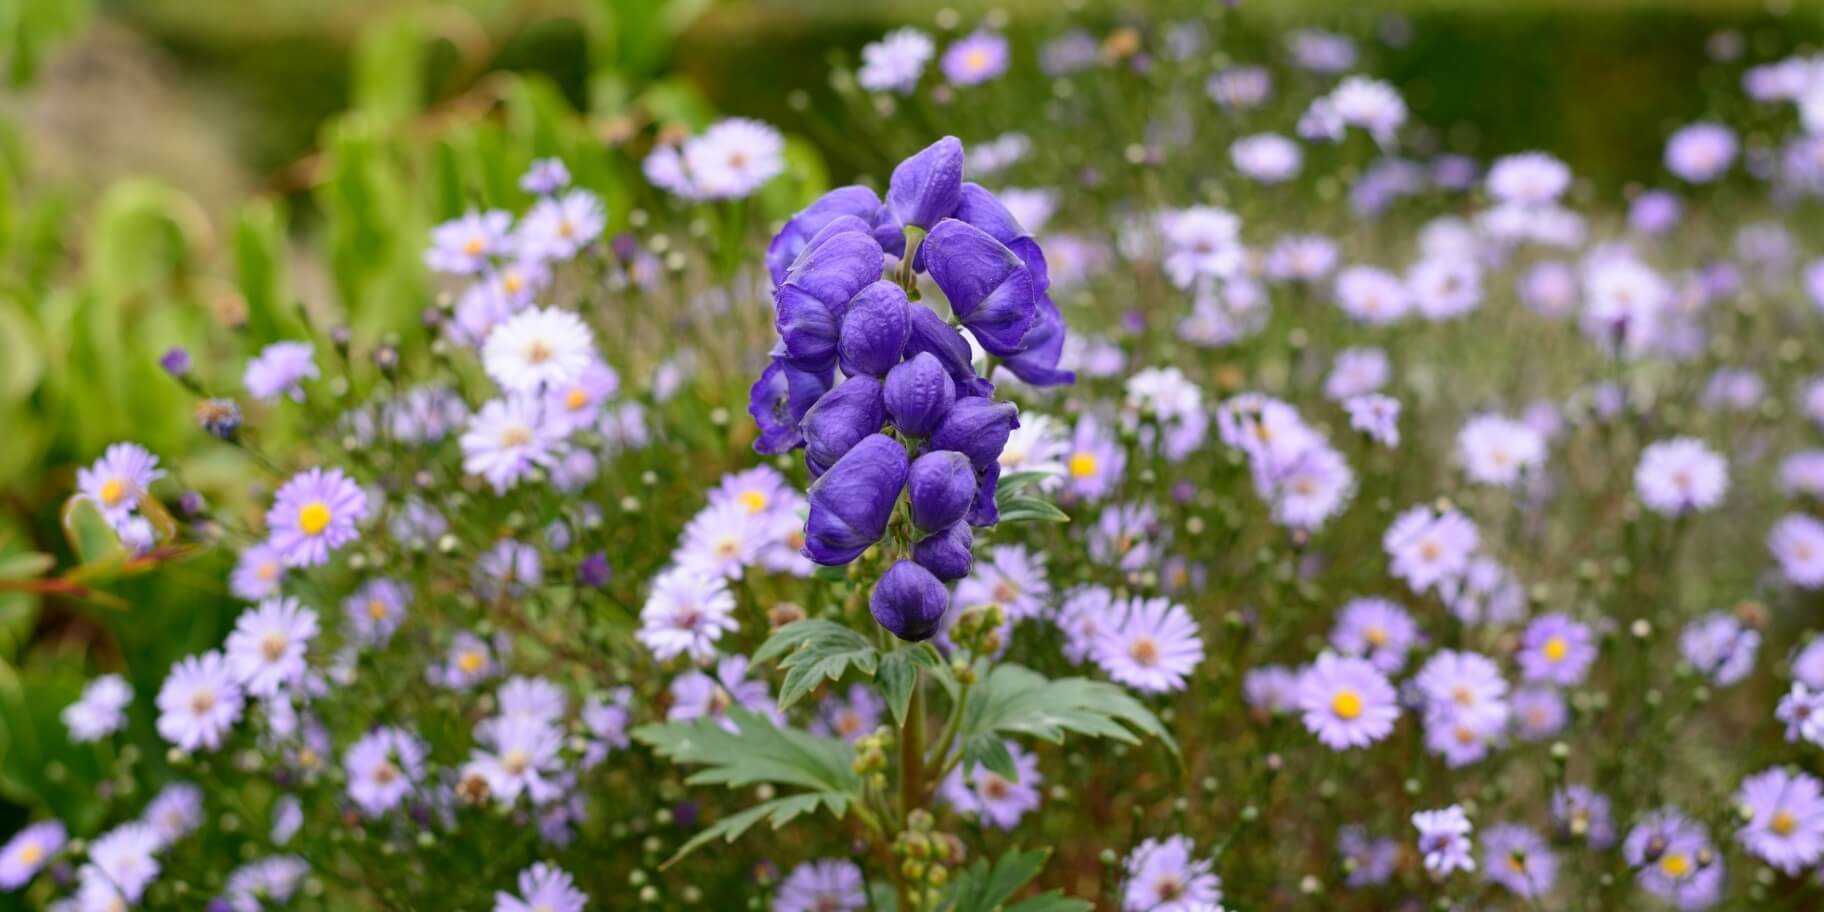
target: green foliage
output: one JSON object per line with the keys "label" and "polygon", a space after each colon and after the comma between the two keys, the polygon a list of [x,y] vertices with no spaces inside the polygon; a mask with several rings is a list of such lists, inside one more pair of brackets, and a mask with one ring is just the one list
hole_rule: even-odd
{"label": "green foliage", "polygon": [[1083,912],[1092,908],[1091,903],[1066,897],[1055,890],[1008,905],[1010,898],[1041,872],[1051,852],[1046,849],[1024,851],[1015,849],[1004,854],[990,865],[986,859],[979,859],[955,878],[938,908],[946,912]]}
{"label": "green foliage", "polygon": [[876,676],[876,681],[892,714],[896,726],[903,726],[918,678],[918,668],[923,667],[939,675],[940,680],[948,677],[948,670],[935,648],[928,642],[904,645],[882,657]]}
{"label": "green foliage", "polygon": [[90,0],[10,0],[0,4],[0,66],[4,67],[5,81],[14,86],[24,85],[32,78],[48,53],[56,44],[80,30],[90,14]]}
{"label": "green foliage", "polygon": [[800,815],[823,808],[839,819],[847,814],[851,803],[859,800],[862,782],[852,769],[854,754],[847,742],[774,725],[767,717],[732,706],[727,715],[740,731],[728,732],[716,719],[705,717],[686,723],[649,724],[632,731],[632,737],[675,764],[705,766],[686,780],[691,785],[717,785],[737,789],[763,784],[796,788],[804,791],[771,800],[720,819],[687,842],[665,864],[671,864],[718,838],[730,843],[758,823],[768,820],[776,831]]}
{"label": "green foliage", "polygon": [[1008,735],[1026,735],[1061,744],[1067,733],[1112,739],[1137,746],[1143,734],[1162,741],[1176,758],[1178,750],[1175,740],[1157,717],[1144,705],[1117,684],[1080,678],[1049,679],[1031,670],[1012,663],[995,666],[968,695],[960,728],[965,770],[979,764],[1007,778],[1017,778],[1017,771],[1001,739]]}
{"label": "green foliage", "polygon": [[788,709],[825,680],[838,681],[851,667],[868,676],[874,676],[880,657],[879,651],[858,632],[848,627],[822,619],[807,619],[788,624],[773,634],[753,656],[755,663],[775,660],[787,672],[779,690],[778,705],[781,711]]}

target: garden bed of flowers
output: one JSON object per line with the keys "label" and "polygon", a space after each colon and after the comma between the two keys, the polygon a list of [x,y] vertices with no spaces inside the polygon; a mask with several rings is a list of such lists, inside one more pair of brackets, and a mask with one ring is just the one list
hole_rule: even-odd
{"label": "garden bed of flowers", "polygon": [[[997,17],[893,30],[829,73],[827,118],[887,165],[850,186],[821,187],[792,136],[746,116],[612,125],[617,168],[594,144],[533,140],[446,177],[443,217],[409,240],[424,286],[366,285],[346,311],[242,297],[240,320],[188,322],[143,365],[194,417],[176,454],[131,438],[98,448],[58,497],[56,554],[0,557],[5,585],[125,643],[189,643],[175,663],[148,669],[118,644],[59,658],[85,677],[79,688],[21,687],[7,735],[64,746],[0,855],[0,891],[29,907],[68,910],[688,909],[1212,912],[1281,909],[1816,909],[1824,906],[1824,355],[1824,59],[1718,32],[1703,116],[1666,128],[1662,167],[1621,188],[1595,186],[1549,149],[1456,150],[1373,65],[1398,54],[1402,35],[1293,30],[1230,51],[1223,13],[1197,19],[1027,35]],[[232,598],[225,631],[135,610],[154,589]],[[346,183],[325,215],[332,257],[372,250],[365,199]]]}

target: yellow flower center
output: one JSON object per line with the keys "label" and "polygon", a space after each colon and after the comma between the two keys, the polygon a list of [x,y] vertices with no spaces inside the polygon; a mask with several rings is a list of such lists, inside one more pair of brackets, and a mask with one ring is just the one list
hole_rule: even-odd
{"label": "yellow flower center", "polygon": [[383,761],[374,768],[371,779],[379,785],[387,785],[398,778],[399,771],[395,765],[389,761]]}
{"label": "yellow flower center", "polygon": [[1791,812],[1784,810],[1780,810],[1774,814],[1770,822],[1769,827],[1774,833],[1780,836],[1789,836],[1796,830],[1797,820]]}
{"label": "yellow flower center", "polygon": [[1087,478],[1095,475],[1099,469],[1099,460],[1094,454],[1086,452],[1078,452],[1071,455],[1068,462],[1068,468],[1071,475],[1077,478]]}
{"label": "yellow flower center", "polygon": [[510,294],[516,294],[525,286],[525,277],[517,270],[509,270],[502,274],[502,288]]}
{"label": "yellow flower center", "polygon": [[1363,636],[1369,644],[1377,648],[1382,648],[1386,647],[1390,639],[1388,632],[1385,628],[1377,625],[1369,627]]}
{"label": "yellow flower center", "polygon": [[1675,879],[1682,879],[1691,872],[1691,859],[1683,853],[1668,853],[1660,860],[1660,867],[1663,873]]}
{"label": "yellow flower center", "polygon": [[269,582],[277,578],[280,572],[280,568],[277,562],[272,561],[268,561],[259,565],[255,570],[256,575],[260,580]]}
{"label": "yellow flower center", "polygon": [[19,860],[21,864],[29,866],[34,865],[43,857],[43,852],[41,847],[37,842],[33,841],[24,844],[19,851]]}
{"label": "yellow flower center", "polygon": [[116,506],[124,499],[127,492],[127,484],[121,479],[117,477],[108,479],[100,488],[100,497],[106,506]]}
{"label": "yellow flower center", "polygon": [[268,661],[276,661],[284,655],[288,644],[285,636],[277,632],[267,633],[261,642],[261,649],[262,653]]}
{"label": "yellow flower center", "polygon": [[385,602],[377,598],[368,600],[366,605],[366,609],[369,616],[372,620],[377,621],[383,620],[388,614],[388,608]]}
{"label": "yellow flower center", "polygon": [[988,67],[989,61],[989,56],[985,50],[975,49],[968,52],[965,57],[965,65],[968,70],[976,72],[984,71]]}
{"label": "yellow flower center", "polygon": [[735,498],[751,513],[757,513],[763,511],[769,504],[769,497],[763,491],[750,489],[742,492]]}
{"label": "yellow flower center", "polygon": [[480,236],[468,238],[463,247],[465,254],[472,256],[478,256],[484,252],[486,245],[484,241]]}
{"label": "yellow flower center", "polygon": [[1157,663],[1159,656],[1159,647],[1155,640],[1150,637],[1139,637],[1131,645],[1129,651],[1133,660],[1140,665],[1149,667]]}
{"label": "yellow flower center", "polygon": [[571,238],[575,232],[575,225],[570,219],[566,218],[560,220],[557,229],[559,236],[566,239]]}
{"label": "yellow flower center", "polygon": [[1568,644],[1562,636],[1553,636],[1546,641],[1542,649],[1544,656],[1550,661],[1555,663],[1564,661],[1568,654]]}
{"label": "yellow flower center", "polygon": [[541,339],[532,341],[528,346],[525,353],[526,360],[531,364],[538,365],[550,360],[555,354],[553,348],[545,341]]}
{"label": "yellow flower center", "polygon": [[517,749],[507,751],[502,760],[502,766],[509,774],[520,775],[528,769],[530,764],[530,757],[525,751]]}
{"label": "yellow flower center", "polygon": [[200,715],[208,712],[214,707],[216,700],[214,691],[205,689],[193,692],[190,703],[193,713]]}
{"label": "yellow flower center", "polygon": [[484,663],[484,658],[480,652],[473,650],[461,652],[457,659],[457,666],[463,673],[472,675],[480,671]]}
{"label": "yellow flower center", "polygon": [[579,411],[588,405],[589,401],[588,393],[584,389],[577,387],[570,390],[567,394],[565,400],[565,407],[572,411]]}
{"label": "yellow flower center", "polygon": [[321,534],[331,522],[332,514],[329,506],[321,501],[311,501],[299,509],[297,520],[297,524],[300,530],[306,534],[313,536]]}
{"label": "yellow flower center", "polygon": [[1345,720],[1353,720],[1360,716],[1364,709],[1363,700],[1358,694],[1350,690],[1340,690],[1334,695],[1331,705],[1333,713],[1338,717]]}
{"label": "yellow flower center", "polygon": [[505,447],[515,447],[527,445],[532,439],[531,430],[523,425],[514,425],[505,429],[500,435],[500,444]]}

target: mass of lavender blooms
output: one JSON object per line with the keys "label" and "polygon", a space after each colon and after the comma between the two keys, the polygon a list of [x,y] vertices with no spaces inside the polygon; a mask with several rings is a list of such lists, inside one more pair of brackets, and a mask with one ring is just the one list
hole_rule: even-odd
{"label": "mass of lavender blooms", "polygon": [[[93,510],[129,556],[245,603],[231,630],[140,694],[106,660],[61,717],[67,736],[120,766],[106,819],[37,819],[0,847],[0,887],[54,910],[451,908],[538,912],[647,907],[812,910],[1819,909],[1824,894],[1824,361],[1811,350],[1824,316],[1824,57],[1716,60],[1733,78],[1704,117],[1666,131],[1662,166],[1620,190],[1595,187],[1549,148],[1447,152],[1372,62],[1399,54],[1375,39],[1304,29],[1237,57],[1200,21],[1014,39],[991,21],[889,31],[832,78],[886,167],[818,195],[786,220],[743,224],[744,256],[721,272],[669,220],[731,218],[786,171],[782,131],[746,117],[654,138],[640,171],[670,208],[618,214],[550,157],[523,174],[524,207],[472,211],[431,230],[422,259],[440,283],[421,344],[315,327],[230,365],[174,351],[164,367],[198,398],[198,429],[246,470],[228,482],[123,440],[76,473],[71,509]],[[291,413],[320,431],[284,451],[263,447],[261,425]],[[148,725],[168,754],[138,768],[111,744]],[[217,564],[171,561],[187,545],[227,556]]]}

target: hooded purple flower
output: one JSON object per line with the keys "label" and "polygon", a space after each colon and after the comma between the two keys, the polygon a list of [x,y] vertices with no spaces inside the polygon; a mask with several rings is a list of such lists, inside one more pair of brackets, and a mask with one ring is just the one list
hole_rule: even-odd
{"label": "hooded purple flower", "polygon": [[870,599],[871,612],[876,621],[900,639],[917,642],[929,639],[935,634],[948,606],[949,595],[942,583],[929,571],[916,563],[902,560],[891,566],[876,584]]}
{"label": "hooded purple flower", "polygon": [[791,267],[784,282],[775,292],[775,325],[790,359],[806,370],[825,369],[835,361],[841,319],[851,298],[860,290],[881,279],[882,256],[880,245],[862,227],[858,220],[844,218],[819,233]]}
{"label": "hooded purple flower", "polygon": [[799,426],[806,413],[832,386],[834,369],[826,367],[820,371],[805,371],[794,366],[781,354],[776,353],[767,367],[751,388],[748,412],[761,430],[753,445],[756,452],[766,455],[776,455],[787,452],[805,443]]}
{"label": "hooded purple flower", "polygon": [[913,559],[941,580],[948,582],[967,577],[973,568],[973,531],[966,522],[959,522],[943,530],[927,536],[916,543],[913,548]]}
{"label": "hooded purple flower", "polygon": [[969,343],[957,330],[931,309],[920,305],[910,309],[910,334],[905,353],[910,358],[921,353],[929,353],[936,358],[955,383],[957,396],[990,395],[993,388],[975,373],[972,362],[972,352]]}
{"label": "hooded purple flower", "polygon": [[808,492],[810,510],[805,529],[804,555],[818,564],[834,566],[848,563],[881,538],[908,475],[908,458],[902,445],[886,435],[875,433],[855,444],[833,466],[813,483]]}
{"label": "hooded purple flower", "polygon": [[985,397],[973,396],[959,399],[929,440],[930,449],[955,450],[967,455],[978,471],[985,471],[992,465],[998,467],[998,458],[1013,428],[1018,427],[1017,409],[1012,403],[996,401]]}
{"label": "hooded purple flower", "polygon": [[997,498],[998,483],[1002,469],[998,460],[990,463],[982,472],[975,502],[965,519],[971,526],[986,527],[995,525],[999,518]]}
{"label": "hooded purple flower", "polygon": [[883,212],[880,198],[870,189],[856,184],[831,190],[789,220],[769,245],[765,261],[774,285],[783,284],[791,266],[808,245],[810,240],[838,217],[851,216],[868,224],[877,242],[889,252],[897,254],[903,250],[903,238],[892,224],[881,225]]}
{"label": "hooded purple flower", "polygon": [[1066,338],[1066,327],[1060,312],[1047,294],[1040,294],[1037,300],[1034,322],[1022,340],[1022,350],[1006,357],[1005,364],[1015,375],[1028,384],[1043,387],[1075,384],[1076,372],[1058,368]]}
{"label": "hooded purple flower", "polygon": [[947,136],[901,162],[891,174],[886,206],[900,225],[932,229],[941,220],[953,214],[961,201],[964,153],[961,142],[953,136]]}
{"label": "hooded purple flower", "polygon": [[1024,337],[1037,318],[1037,302],[1034,278],[1019,256],[984,231],[953,218],[939,223],[926,239],[922,249],[930,275],[949,300],[953,312],[987,352],[1001,357],[1021,352]]}
{"label": "hooded purple flower", "polygon": [[838,343],[839,362],[846,376],[865,374],[881,377],[899,363],[910,334],[909,302],[905,291],[892,282],[881,280],[863,288],[850,300],[841,321]]}
{"label": "hooded purple flower", "polygon": [[820,473],[833,465],[860,440],[879,431],[885,419],[881,382],[875,378],[864,374],[851,376],[824,395],[806,412],[800,424],[807,450],[807,461],[814,473]]}
{"label": "hooded purple flower", "polygon": [[976,227],[1013,251],[1032,274],[1037,292],[1042,293],[1050,288],[1047,262],[1039,245],[1011,212],[993,193],[974,183],[964,183],[961,199],[953,217]]}
{"label": "hooded purple flower", "polygon": [[926,532],[941,530],[961,521],[969,510],[976,496],[978,484],[975,472],[968,458],[962,453],[950,450],[940,450],[924,454],[911,464],[907,483],[912,522]]}
{"label": "hooded purple flower", "polygon": [[883,395],[886,416],[902,434],[921,438],[930,436],[939,426],[956,401],[956,385],[937,357],[925,350],[894,367],[887,373]]}

